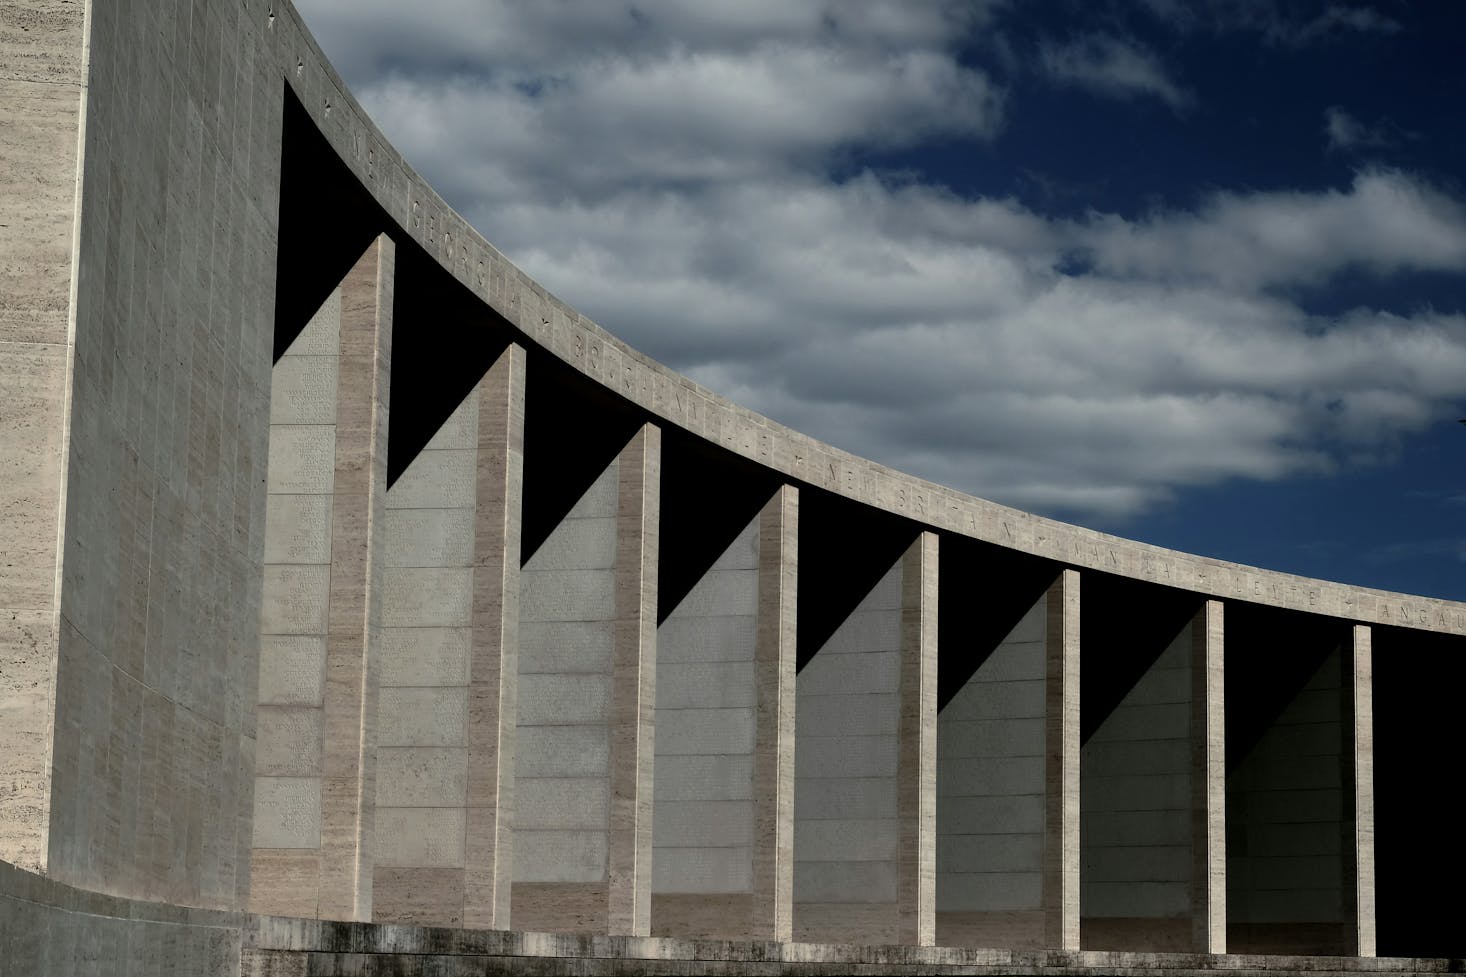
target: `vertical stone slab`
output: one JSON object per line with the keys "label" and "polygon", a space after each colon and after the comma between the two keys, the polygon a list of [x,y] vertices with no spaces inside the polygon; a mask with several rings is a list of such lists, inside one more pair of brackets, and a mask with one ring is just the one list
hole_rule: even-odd
{"label": "vertical stone slab", "polygon": [[1355,955],[1367,957],[1376,956],[1375,869],[1373,765],[1372,656],[1372,629],[1365,624],[1352,627],[1352,656],[1349,679],[1353,706],[1352,726],[1353,744],[1352,768],[1353,776],[1353,868],[1355,923]]}
{"label": "vertical stone slab", "polygon": [[1077,570],[1065,569],[1047,593],[1046,662],[1046,814],[1043,895],[1046,944],[1053,949],[1079,950],[1080,946],[1080,670],[1080,576]]}
{"label": "vertical stone slab", "polygon": [[[1082,745],[1081,757],[1082,806],[1081,931],[1084,949],[1150,952],[1184,952],[1193,949],[1193,907],[1196,873],[1193,856],[1194,752],[1193,667],[1195,621],[1187,621]],[[1143,614],[1151,611],[1145,604],[1136,604]]]}
{"label": "vertical stone slab", "polygon": [[1192,904],[1193,948],[1198,952],[1217,954],[1226,953],[1226,857],[1225,838],[1226,774],[1224,688],[1224,621],[1222,601],[1207,600],[1192,624],[1192,778]]}
{"label": "vertical stone slab", "polygon": [[798,942],[843,943],[900,943],[898,900],[901,836],[898,789],[901,716],[900,678],[904,560],[899,556],[798,674],[796,686],[796,777],[794,826],[793,937]]}
{"label": "vertical stone slab", "polygon": [[269,452],[256,729],[249,907],[255,912],[312,917],[318,913],[323,715],[330,578],[341,307],[341,291],[336,288],[273,367],[270,394]]}
{"label": "vertical stone slab", "polygon": [[[1047,595],[1041,593],[962,689],[941,710],[938,717],[938,814],[937,939],[941,945],[1038,948],[1045,944],[1043,893],[1046,814],[1046,659]],[[946,654],[979,654],[982,648],[947,646]]]}
{"label": "vertical stone slab", "polygon": [[342,299],[324,716],[321,815],[320,917],[329,919],[371,920],[372,845],[375,780],[377,670],[382,628],[380,555],[384,541],[394,243],[383,234],[368,249],[342,282]]}
{"label": "vertical stone slab", "polygon": [[900,839],[897,895],[900,939],[903,944],[927,946],[935,944],[937,671],[938,599],[938,537],[933,532],[923,532],[903,557],[901,625],[900,714],[898,758],[898,810]]}
{"label": "vertical stone slab", "polygon": [[753,939],[787,942],[792,939],[793,903],[793,867],[798,539],[798,488],[784,484],[760,513],[758,612],[755,655],[756,715],[754,770]]}
{"label": "vertical stone slab", "polygon": [[520,543],[524,457],[526,351],[518,345],[509,345],[480,383],[469,706],[464,926],[507,930],[510,925],[510,897],[513,871],[512,826],[517,708]]}
{"label": "vertical stone slab", "polygon": [[373,921],[462,927],[465,886],[465,822],[468,803],[468,729],[480,387],[474,387],[394,481],[386,497],[387,540],[384,554],[383,643],[378,689],[372,897]]}
{"label": "vertical stone slab", "polygon": [[[1345,633],[1335,634],[1321,632],[1313,649],[1274,645],[1275,653],[1316,655],[1318,644],[1339,640],[1307,681],[1227,777],[1227,946],[1229,953],[1284,953],[1345,955],[1354,943],[1352,750],[1350,669],[1351,649]],[[1248,690],[1234,687],[1230,692],[1234,709]],[[1242,640],[1234,629],[1233,652],[1237,653]]]}
{"label": "vertical stone slab", "polygon": [[606,933],[611,695],[615,639],[618,487],[619,460],[613,460],[595,479],[547,539],[521,567],[516,742],[513,825],[514,845],[513,929],[550,932]]}
{"label": "vertical stone slab", "polygon": [[756,646],[759,623],[760,514],[756,513],[658,627],[654,779],[652,935],[694,939],[749,939],[753,930],[756,791],[754,770],[757,730]]}
{"label": "vertical stone slab", "polygon": [[653,781],[660,467],[661,429],[646,423],[622,451],[619,459],[613,667],[610,727],[610,797],[608,851],[608,925],[611,935],[645,936],[650,934]]}

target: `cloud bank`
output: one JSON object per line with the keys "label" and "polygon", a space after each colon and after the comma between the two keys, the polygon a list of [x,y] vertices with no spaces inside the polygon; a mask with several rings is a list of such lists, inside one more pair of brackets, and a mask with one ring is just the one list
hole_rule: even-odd
{"label": "cloud bank", "polygon": [[[1366,170],[1328,191],[1215,192],[1194,209],[1056,220],[1013,199],[961,197],[914,174],[872,171],[861,154],[937,141],[992,141],[1013,109],[1010,91],[957,51],[992,25],[993,8],[969,3],[765,2],[731,5],[432,1],[408,9],[379,0],[301,0],[306,17],[385,133],[474,226],[546,286],[628,342],[737,401],[857,454],[990,498],[1075,519],[1123,519],[1162,504],[1179,488],[1237,478],[1275,479],[1385,458],[1398,439],[1450,411],[1466,391],[1466,316],[1360,308],[1334,317],[1311,316],[1293,294],[1345,276],[1466,268],[1466,213],[1459,202],[1404,171]],[[1051,75],[1184,108],[1192,98],[1142,49],[1093,38],[1049,47]],[[1335,17],[1348,30],[1385,28]]]}

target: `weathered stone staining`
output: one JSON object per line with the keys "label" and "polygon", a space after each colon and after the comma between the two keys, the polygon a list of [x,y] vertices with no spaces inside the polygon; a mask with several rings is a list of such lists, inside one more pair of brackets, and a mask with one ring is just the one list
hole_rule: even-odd
{"label": "weathered stone staining", "polygon": [[1466,676],[1466,605],[1288,576],[1138,544],[974,499],[835,450],[726,401],[627,347],[525,277],[438,199],[364,116],[287,2],[197,0],[185,16],[147,0],[70,4],[0,0],[0,193],[17,218],[0,223],[0,515],[0,965],[24,973],[267,975],[539,965],[532,957],[573,957],[577,973],[621,972],[640,961],[683,972],[837,972],[856,963],[889,970],[1203,972],[1219,969],[1443,971],[1461,954],[1462,893],[1431,884],[1466,872],[1466,843],[1449,797],[1421,812],[1401,802],[1402,787],[1463,747],[1461,729],[1433,719],[1431,743],[1412,742],[1412,716],[1445,716]]}

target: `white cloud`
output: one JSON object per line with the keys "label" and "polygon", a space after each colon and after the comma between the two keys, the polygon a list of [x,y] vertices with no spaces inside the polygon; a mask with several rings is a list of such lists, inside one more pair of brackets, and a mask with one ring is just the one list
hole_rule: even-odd
{"label": "white cloud", "polygon": [[1370,170],[1359,173],[1348,190],[1317,193],[1271,192],[1218,194],[1196,213],[1162,213],[1140,223],[1099,215],[1075,233],[1090,248],[1099,271],[1116,276],[1213,283],[1235,288],[1317,284],[1338,273],[1361,270],[1380,275],[1406,270],[1458,271],[1466,266],[1466,209],[1457,201],[1398,171]]}
{"label": "white cloud", "polygon": [[1047,42],[1040,46],[1039,62],[1043,71],[1056,82],[1078,86],[1107,97],[1124,98],[1155,97],[1177,111],[1187,109],[1194,101],[1192,94],[1170,78],[1155,55],[1137,42],[1102,34],[1092,34],[1061,44]]}
{"label": "white cloud", "polygon": [[[601,4],[485,4],[455,50],[508,52],[494,70],[364,72],[351,84],[396,144],[476,227],[542,283],[630,343],[741,403],[859,454],[990,498],[1082,519],[1142,513],[1180,488],[1238,477],[1274,479],[1376,457],[1466,396],[1466,317],[1424,311],[1405,317],[1363,308],[1337,317],[1312,317],[1288,295],[1337,275],[1466,268],[1466,214],[1459,201],[1398,170],[1367,170],[1334,191],[1218,193],[1192,211],[1158,211],[1136,220],[1099,212],[1077,220],[1053,220],[1011,199],[966,199],[912,179],[865,172],[836,183],[828,174],[856,148],[914,145],[928,138],[986,139],[999,130],[1004,95],[987,76],[955,59],[961,17],[943,4],[646,5],[641,21]],[[306,4],[329,52],[344,42],[325,27],[362,8],[368,21],[396,10],[375,0],[365,5]],[[608,32],[604,44],[576,13]],[[385,59],[393,39],[374,40]]]}
{"label": "white cloud", "polygon": [[1366,126],[1339,106],[1332,106],[1325,110],[1324,131],[1329,149],[1341,151],[1384,147],[1389,145],[1394,141],[1384,128]]}
{"label": "white cloud", "polygon": [[810,47],[837,46],[842,50],[872,53],[943,49],[955,38],[984,23],[1001,0],[744,0],[737,3],[703,3],[686,0],[639,0],[635,3],[611,3],[604,0],[429,0],[410,5],[393,0],[303,0],[298,5],[318,38],[330,39],[333,62],[348,78],[377,77],[395,68],[436,75],[464,69],[542,75],[574,72],[584,60],[601,61],[609,54],[632,61],[660,58],[678,49],[737,53],[773,43]]}

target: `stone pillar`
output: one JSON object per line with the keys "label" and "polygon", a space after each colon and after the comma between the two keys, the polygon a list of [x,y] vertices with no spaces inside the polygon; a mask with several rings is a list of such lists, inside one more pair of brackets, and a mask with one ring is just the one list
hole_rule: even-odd
{"label": "stone pillar", "polygon": [[1191,699],[1192,766],[1191,783],[1192,809],[1192,904],[1193,948],[1198,952],[1217,954],[1226,953],[1225,742],[1224,683],[1224,623],[1222,601],[1207,600],[1192,622]]}
{"label": "stone pillar", "polygon": [[613,664],[610,727],[610,795],[608,853],[608,925],[611,935],[649,936],[652,881],[652,827],[660,471],[661,431],[648,423],[628,443],[619,458]]}
{"label": "stone pillar", "polygon": [[[55,797],[74,782],[89,786],[93,760],[78,742],[69,756],[66,737],[53,734],[68,718],[58,681],[61,601],[62,550],[74,559],[82,551],[64,525],[68,482],[88,475],[113,522],[89,525],[85,534],[90,561],[92,541],[105,539],[115,555],[123,527],[131,528],[137,453],[153,444],[121,445],[111,426],[95,424],[97,444],[120,448],[96,469],[82,469],[70,447],[74,388],[96,390],[100,406],[116,407],[121,391],[148,381],[167,412],[205,384],[184,368],[159,370],[154,385],[141,358],[123,361],[123,349],[145,351],[155,365],[179,348],[163,340],[156,322],[160,288],[145,289],[144,267],[179,269],[162,255],[160,220],[158,247],[143,248],[141,226],[129,225],[128,254],[138,250],[137,292],[153,303],[135,322],[119,318],[114,297],[131,292],[134,268],[100,246],[110,239],[99,228],[120,225],[106,220],[105,171],[97,167],[85,197],[79,192],[78,154],[84,144],[90,15],[87,5],[42,5],[7,5],[0,54],[0,189],[6,215],[0,222],[0,466],[0,540],[0,716],[0,858],[29,870],[57,875],[56,851],[67,841],[52,813],[88,799],[85,785],[76,800]],[[131,629],[98,630],[87,636],[106,647],[94,660],[112,659],[120,673],[105,681],[125,684],[122,668],[141,680],[142,665],[126,667],[143,643]],[[103,563],[97,569],[115,574],[118,604],[132,615],[146,614],[150,572],[146,550],[141,569],[141,595],[130,590],[139,574]],[[83,198],[88,202],[88,240],[97,263],[83,278],[77,274]],[[170,532],[166,527],[147,533],[157,487],[139,492],[145,541]],[[61,871],[67,881],[107,889],[123,882],[114,876],[94,879],[68,866]],[[174,301],[164,307],[182,321],[209,308],[203,298],[197,307]],[[197,158],[187,178],[168,185],[173,194],[204,171]],[[75,864],[91,867],[93,853],[83,839]],[[187,234],[193,222],[184,217],[167,223],[169,231]],[[126,402],[151,423],[145,397]],[[100,308],[83,313],[72,287]],[[180,465],[187,457],[159,451],[157,457]],[[149,699],[152,724],[163,710]],[[153,608],[164,620],[174,620],[169,608]],[[174,329],[182,338],[186,350],[192,330]],[[172,425],[158,432],[160,442],[172,435]],[[115,347],[100,337],[127,337]],[[89,340],[97,355],[82,358]],[[125,474],[111,466],[128,458]],[[150,656],[149,679],[158,665]]]}
{"label": "stone pillar", "polygon": [[898,866],[898,911],[900,940],[904,944],[926,946],[935,944],[936,778],[938,594],[938,536],[933,532],[922,532],[903,557],[902,580],[899,744],[898,749],[898,816],[900,820]]}
{"label": "stone pillar", "polygon": [[331,560],[322,739],[321,852],[319,916],[326,919],[370,920],[372,863],[378,649],[381,642],[381,552],[383,547],[395,245],[383,234],[368,249],[342,282],[342,299],[334,483],[331,523]]}
{"label": "stone pillar", "polygon": [[372,918],[372,846],[375,791],[377,663],[382,636],[382,591],[394,246],[384,235],[372,244],[273,370],[265,564],[260,628],[261,644],[250,909],[257,912],[348,920]]}
{"label": "stone pillar", "polygon": [[465,859],[464,926],[472,928],[509,929],[512,870],[513,787],[516,755],[520,545],[524,448],[526,352],[518,345],[509,345],[480,383],[477,449],[472,628],[468,700],[468,768]]}
{"label": "stone pillar", "polygon": [[1373,759],[1372,678],[1372,631],[1368,625],[1355,625],[1352,630],[1352,653],[1347,682],[1352,691],[1352,734],[1353,846],[1353,893],[1346,893],[1346,901],[1352,896],[1354,912],[1355,938],[1354,954],[1364,957],[1376,956]]}
{"label": "stone pillar", "polygon": [[1066,568],[1047,592],[1046,665],[1046,784],[1043,900],[1046,945],[1054,949],[1076,950],[1080,948],[1080,657],[1080,573]]}
{"label": "stone pillar", "polygon": [[760,513],[757,629],[755,641],[755,745],[753,779],[754,822],[752,939],[786,942],[792,939],[793,856],[798,545],[798,488],[784,484]]}

